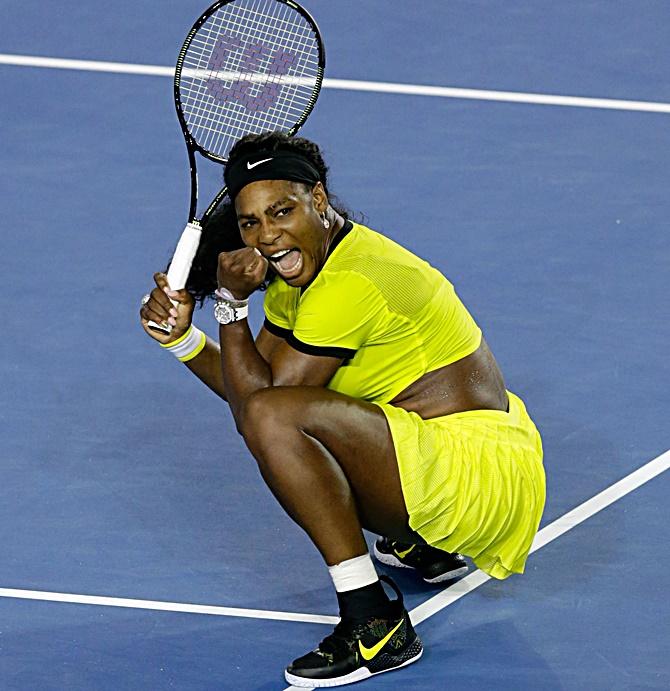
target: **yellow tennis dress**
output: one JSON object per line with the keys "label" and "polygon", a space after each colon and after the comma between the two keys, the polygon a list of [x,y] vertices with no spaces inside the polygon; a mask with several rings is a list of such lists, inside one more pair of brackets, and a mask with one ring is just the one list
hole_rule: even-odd
{"label": "yellow tennis dress", "polygon": [[394,443],[410,527],[437,548],[470,556],[477,566],[498,579],[522,572],[545,505],[545,483],[540,436],[520,399],[509,391],[509,411],[476,410],[428,419],[387,403],[421,376],[472,354],[481,344],[481,331],[441,272],[391,240],[367,227],[347,221],[332,244],[324,266],[309,285],[298,289],[277,278],[271,282],[265,296],[265,327],[304,353],[338,356],[345,360],[327,386],[331,389],[379,405],[387,419]]}

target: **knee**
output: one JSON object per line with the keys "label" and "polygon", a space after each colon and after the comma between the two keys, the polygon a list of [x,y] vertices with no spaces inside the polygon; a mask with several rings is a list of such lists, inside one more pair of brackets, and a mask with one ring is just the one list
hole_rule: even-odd
{"label": "knee", "polygon": [[272,388],[265,388],[252,393],[245,401],[237,421],[238,430],[243,437],[247,446],[257,458],[266,450],[279,442],[285,429],[290,426],[290,409],[280,392]]}

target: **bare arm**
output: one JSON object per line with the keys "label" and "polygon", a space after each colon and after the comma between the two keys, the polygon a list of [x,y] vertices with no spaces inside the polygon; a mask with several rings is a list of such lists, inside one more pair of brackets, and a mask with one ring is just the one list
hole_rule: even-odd
{"label": "bare arm", "polygon": [[247,321],[244,320],[220,327],[219,332],[221,347],[221,370],[228,401],[239,428],[243,411],[244,403],[249,396],[260,389],[272,386],[326,386],[342,362],[339,358],[304,354],[291,347],[282,339],[262,328],[256,343],[254,343]]}
{"label": "bare arm", "polygon": [[220,351],[219,345],[207,336],[206,344],[203,350],[194,358],[184,363],[189,370],[197,377],[209,388],[223,400],[227,400],[225,392],[225,388],[221,370]]}
{"label": "bare arm", "polygon": [[[154,275],[156,286],[151,292],[149,301],[143,305],[140,312],[141,322],[145,332],[155,340],[164,345],[172,342],[184,335],[190,327],[195,304],[193,297],[186,290],[168,291],[167,276],[159,272]],[[184,363],[187,368],[217,395],[224,400],[227,399],[221,363],[221,353],[219,344],[207,336],[205,347],[196,357]],[[276,348],[284,340],[261,328],[255,346],[262,360],[269,362]],[[160,323],[169,323],[173,330],[168,334],[151,329],[148,325],[149,321]],[[170,300],[177,302],[175,306]]]}
{"label": "bare arm", "polygon": [[[243,320],[220,326],[219,333],[223,387],[238,428],[242,430],[245,402],[253,394],[262,389],[274,386],[304,385],[309,386],[325,386],[343,361],[337,358],[304,354],[291,347],[282,339],[262,329],[258,341],[254,342],[247,320]],[[268,262],[257,250],[248,247],[240,250],[220,253],[218,263],[218,285],[224,285],[239,299],[244,299],[259,285],[266,273]]]}
{"label": "bare arm", "polygon": [[[198,356],[185,363],[190,371],[223,400],[227,400],[222,364],[221,347],[212,339],[208,337],[205,347]],[[261,328],[255,341],[255,346],[261,358],[268,364],[278,345],[284,341],[263,328]],[[234,354],[231,359],[236,359]]]}

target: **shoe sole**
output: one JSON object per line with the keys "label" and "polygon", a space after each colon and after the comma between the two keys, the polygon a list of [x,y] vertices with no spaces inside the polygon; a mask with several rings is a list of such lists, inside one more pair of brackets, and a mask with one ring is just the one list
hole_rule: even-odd
{"label": "shoe sole", "polygon": [[[404,568],[416,570],[415,568],[401,562],[395,555],[382,552],[378,549],[376,544],[374,544],[374,554],[376,559],[382,564],[399,568]],[[432,579],[423,577],[424,581],[431,584],[436,584],[457,578],[467,573],[468,565],[444,573]]]}
{"label": "shoe sole", "polygon": [[293,675],[285,670],[285,678],[288,683],[295,687],[302,688],[318,688],[335,687],[357,682],[379,674],[399,669],[419,660],[424,652],[422,647],[418,654],[412,658],[396,666],[375,672],[371,672],[367,667],[363,667],[344,676],[332,679],[310,679]]}

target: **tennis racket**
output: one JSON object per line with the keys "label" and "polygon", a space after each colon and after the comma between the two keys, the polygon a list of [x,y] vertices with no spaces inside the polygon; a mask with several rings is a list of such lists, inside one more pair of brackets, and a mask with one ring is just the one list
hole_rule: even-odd
{"label": "tennis racket", "polygon": [[[291,137],[303,125],[315,104],[321,88],[325,65],[325,51],[317,24],[308,12],[292,0],[220,0],[207,9],[193,25],[180,51],[175,69],[174,96],[178,119],[184,136],[188,153],[191,195],[188,221],[175,250],[167,275],[171,290],[184,289],[200,240],[202,227],[226,195],[226,187],[219,192],[201,217],[197,217],[198,195],[198,177],[195,152],[214,162],[225,164],[233,144],[243,135],[273,130],[283,131]],[[170,327],[149,322],[151,327],[169,333]]]}

